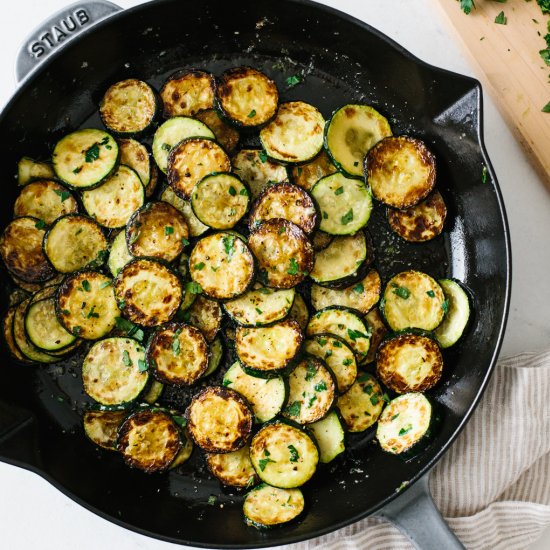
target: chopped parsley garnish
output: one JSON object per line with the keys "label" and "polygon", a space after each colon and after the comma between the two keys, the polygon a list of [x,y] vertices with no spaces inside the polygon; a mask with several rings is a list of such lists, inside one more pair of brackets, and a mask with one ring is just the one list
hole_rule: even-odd
{"label": "chopped parsley garnish", "polygon": [[118,329],[125,332],[128,337],[133,337],[139,342],[143,341],[144,337],[144,333],[142,329],[135,325],[130,321],[121,317],[116,317],[115,322]]}
{"label": "chopped parsley garnish", "polygon": [[190,244],[188,240],[186,238],[182,237],[181,241],[184,247],[185,246],[186,246]]}
{"label": "chopped parsley garnish", "polygon": [[179,336],[182,330],[181,328],[180,328],[175,331],[173,338],[172,345],[172,351],[174,356],[179,356],[181,350],[180,345]]}
{"label": "chopped parsley garnish", "polygon": [[286,83],[288,87],[293,87],[300,83],[302,81],[302,77],[301,76],[296,74],[291,76],[286,79]]}
{"label": "chopped parsley garnish", "polygon": [[343,193],[344,192],[344,188],[341,186],[337,188],[334,192],[335,195],[337,196]]}
{"label": "chopped parsley garnish", "polygon": [[143,359],[138,359],[138,366],[139,372],[144,372],[148,369],[146,361],[142,360]]}
{"label": "chopped parsley garnish", "polygon": [[263,312],[260,308],[256,307],[255,309],[257,313],[261,315]]}
{"label": "chopped parsley garnish", "polygon": [[314,364],[308,361],[306,368],[307,374],[306,372],[305,380],[308,381],[312,379],[315,375],[317,372],[317,370]]}
{"label": "chopped parsley garnish", "polygon": [[122,361],[125,366],[130,367],[134,364],[133,363],[131,359],[127,350],[124,350],[123,353],[122,357]]}
{"label": "chopped parsley garnish", "polygon": [[347,359],[343,360],[343,364],[344,366],[348,366],[352,364],[352,362],[353,362],[351,358],[345,358]]}
{"label": "chopped parsley garnish", "polygon": [[342,343],[340,341],[336,340],[333,343],[333,347],[338,347],[338,348],[342,347]]}
{"label": "chopped parsley garnish", "polygon": [[195,263],[194,268],[196,270],[201,270],[205,267],[205,263],[204,262],[200,262],[196,264]]}
{"label": "chopped parsley garnish", "polygon": [[542,108],[542,112],[546,113],[550,113],[550,102],[549,102]]}
{"label": "chopped parsley garnish", "polygon": [[327,340],[324,338],[319,337],[318,339],[317,337],[317,341],[320,346],[325,346],[327,344]]}
{"label": "chopped parsley garnish", "polygon": [[55,193],[60,197],[61,201],[62,202],[63,202],[68,199],[71,195],[69,191],[54,189]]}
{"label": "chopped parsley garnish", "polygon": [[287,269],[287,274],[292,275],[297,275],[299,272],[299,265],[295,259],[296,258],[291,258],[290,261],[290,266],[288,270]]}
{"label": "chopped parsley garnish", "polygon": [[82,168],[82,166],[76,168],[71,172],[76,175],[81,172]]}
{"label": "chopped parsley garnish", "polygon": [[284,234],[286,231],[286,227],[283,225],[279,228],[278,233],[279,235]]}
{"label": "chopped parsley garnish", "polygon": [[66,309],[63,309],[62,312],[64,315],[69,315],[70,313],[70,311]]}
{"label": "chopped parsley garnish", "polygon": [[247,489],[252,487],[254,484],[255,480],[255,476],[253,474],[249,479],[246,485],[246,487]]}
{"label": "chopped parsley garnish", "polygon": [[413,428],[412,424],[408,424],[408,425],[400,429],[398,433],[399,436],[402,436],[406,434],[412,430]]}
{"label": "chopped parsley garnish", "polygon": [[164,232],[165,236],[168,236],[174,233],[174,228],[170,226],[165,226]]}
{"label": "chopped parsley garnish", "polygon": [[323,211],[322,216],[323,214],[323,219],[328,219],[328,217],[329,217],[327,212],[325,211]]}
{"label": "chopped parsley garnish", "polygon": [[88,314],[87,313],[87,318],[99,318],[99,314],[95,312],[95,306],[96,305],[92,306]]}
{"label": "chopped parsley garnish", "polygon": [[286,413],[291,416],[295,417],[299,415],[301,410],[301,403],[300,401],[296,401],[289,405],[286,409]]}
{"label": "chopped parsley garnish", "polygon": [[269,458],[263,458],[258,461],[260,469],[263,472],[265,469],[268,463],[273,463],[277,462]]}
{"label": "chopped parsley garnish", "polygon": [[250,111],[248,115],[248,118],[252,118],[257,115],[256,110],[255,111],[254,109]]}
{"label": "chopped parsley garnish", "polygon": [[291,444],[292,445],[288,445],[288,448],[290,452],[290,462],[297,462],[299,458],[299,454],[296,448]]}
{"label": "chopped parsley garnish", "polygon": [[230,386],[233,382],[233,381],[228,379],[224,379],[223,382],[223,386],[226,387]]}
{"label": "chopped parsley garnish", "polygon": [[373,391],[373,387],[372,384],[367,384],[369,385],[365,385],[363,389],[363,392],[367,394],[367,395],[371,395]]}
{"label": "chopped parsley garnish", "polygon": [[267,153],[263,150],[259,152],[259,158],[262,163],[265,163],[268,159]]}
{"label": "chopped parsley garnish", "polygon": [[460,6],[462,10],[463,10],[465,14],[470,14],[472,9],[476,7],[475,6],[474,0],[460,0]]}
{"label": "chopped parsley garnish", "polygon": [[487,167],[485,166],[483,166],[482,173],[482,182],[484,185],[487,181]]}
{"label": "chopped parsley garnish", "polygon": [[387,403],[391,402],[390,401],[390,399],[387,393],[384,393],[382,396],[382,400]]}
{"label": "chopped parsley garnish", "polygon": [[239,193],[240,195],[244,196],[248,196],[248,192],[246,188],[243,187]]}
{"label": "chopped parsley garnish", "polygon": [[231,185],[228,191],[231,196],[236,196],[237,192],[234,186]]}
{"label": "chopped parsley garnish", "polygon": [[326,391],[327,390],[327,386],[324,380],[314,386],[315,391],[318,392]]}
{"label": "chopped parsley garnish", "polygon": [[40,229],[44,229],[46,226],[46,224],[44,220],[40,219],[35,223],[35,228]]}
{"label": "chopped parsley garnish", "polygon": [[187,424],[187,420],[182,416],[176,415],[172,417],[174,421],[177,425],[181,427],[185,427]]}
{"label": "chopped parsley garnish", "polygon": [[430,290],[425,293],[431,298],[435,298],[435,294],[433,290]]}
{"label": "chopped parsley garnish", "polygon": [[353,209],[350,209],[348,212],[341,217],[341,223],[344,225],[346,225],[350,223],[353,219]]}
{"label": "chopped parsley garnish", "polygon": [[168,152],[169,151],[170,151],[172,147],[167,143],[163,143],[160,148]]}
{"label": "chopped parsley garnish", "polygon": [[356,341],[359,338],[368,338],[370,337],[366,334],[362,332],[352,329],[347,328],[347,333],[348,335],[352,341]]}
{"label": "chopped parsley garnish", "polygon": [[232,257],[234,252],[234,244],[236,237],[233,235],[227,235],[222,238],[225,251],[228,256],[228,258],[230,261]]}
{"label": "chopped parsley garnish", "polygon": [[208,505],[212,505],[211,506],[215,505],[217,501],[217,497],[214,495],[210,495],[208,498]]}
{"label": "chopped parsley garnish", "polygon": [[364,292],[364,285],[361,283],[359,283],[353,287],[353,291],[357,293],[361,293]]}
{"label": "chopped parsley garnish", "polygon": [[394,414],[391,418],[391,421],[393,421],[397,418],[399,417],[400,413],[398,413]]}
{"label": "chopped parsley garnish", "polygon": [[82,329],[82,327],[80,326],[75,326],[72,331],[73,333],[74,334],[79,335]]}
{"label": "chopped parsley garnish", "polygon": [[107,286],[111,286],[113,281],[111,280],[107,281],[104,281],[104,282],[100,284],[99,289],[103,289],[109,287]]}
{"label": "chopped parsley garnish", "polygon": [[130,245],[133,244],[139,239],[140,235],[140,231],[135,231],[137,232],[133,232],[130,237],[129,242]]}
{"label": "chopped parsley garnish", "polygon": [[404,287],[397,286],[397,287],[393,289],[393,293],[399,297],[403,299],[407,299],[409,298],[411,293],[408,288]]}
{"label": "chopped parsley garnish", "polygon": [[308,408],[311,408],[313,404],[317,399],[317,397],[318,396],[314,395],[309,399],[308,406]]}
{"label": "chopped parsley garnish", "polygon": [[98,159],[100,154],[99,143],[95,143],[86,150],[85,155],[85,162],[87,163],[91,163]]}
{"label": "chopped parsley garnish", "polygon": [[370,398],[371,403],[374,407],[375,406],[379,403],[379,396],[377,395],[372,395]]}
{"label": "chopped parsley garnish", "polygon": [[507,18],[505,15],[504,11],[501,11],[496,17],[494,22],[497,24],[506,25],[507,23]]}
{"label": "chopped parsley garnish", "polygon": [[85,290],[83,291],[90,292],[91,290],[91,286],[88,280],[84,279],[82,282],[82,288]]}
{"label": "chopped parsley garnish", "polygon": [[449,311],[449,301],[447,298],[442,304],[442,308],[445,314],[447,314]]}

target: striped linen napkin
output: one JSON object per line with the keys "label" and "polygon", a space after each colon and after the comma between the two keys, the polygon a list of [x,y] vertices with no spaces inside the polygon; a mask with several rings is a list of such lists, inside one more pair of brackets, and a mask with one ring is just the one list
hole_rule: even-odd
{"label": "striped linen napkin", "polygon": [[[501,360],[496,368],[481,402],[463,432],[433,471],[431,479],[431,489],[434,501],[466,548],[474,550],[524,550],[530,546],[550,523],[550,352],[538,355],[529,353]],[[369,518],[325,536],[302,543],[283,547],[292,550],[352,550],[359,549],[378,550],[413,550],[413,545],[394,526],[380,519]]]}

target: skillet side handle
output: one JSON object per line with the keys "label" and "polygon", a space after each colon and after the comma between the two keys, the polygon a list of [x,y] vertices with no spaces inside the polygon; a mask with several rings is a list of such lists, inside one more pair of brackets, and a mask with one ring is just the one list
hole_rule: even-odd
{"label": "skillet side handle", "polygon": [[449,527],[434,504],[428,487],[429,475],[428,473],[404,493],[379,511],[376,515],[389,521],[397,527],[403,534],[407,536],[418,550],[461,550],[465,548]]}
{"label": "skillet side handle", "polygon": [[73,38],[93,25],[109,16],[122,10],[120,7],[106,0],[83,0],[83,1],[72,4],[54,14],[35,29],[26,39],[20,49],[16,59],[15,68],[16,79],[18,83],[46,59],[51,53],[60,49]]}

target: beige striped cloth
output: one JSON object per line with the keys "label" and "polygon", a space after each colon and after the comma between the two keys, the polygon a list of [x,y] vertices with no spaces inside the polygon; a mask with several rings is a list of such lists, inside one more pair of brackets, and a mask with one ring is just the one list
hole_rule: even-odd
{"label": "beige striped cloth", "polygon": [[[431,489],[434,500],[452,528],[468,550],[524,550],[537,539],[550,523],[550,352],[540,355],[524,354],[500,361],[479,406],[463,432],[434,470],[431,479]],[[392,525],[379,519],[368,518],[334,533],[302,543],[283,547],[292,550],[354,550],[358,549],[379,550],[413,550],[412,544]]]}

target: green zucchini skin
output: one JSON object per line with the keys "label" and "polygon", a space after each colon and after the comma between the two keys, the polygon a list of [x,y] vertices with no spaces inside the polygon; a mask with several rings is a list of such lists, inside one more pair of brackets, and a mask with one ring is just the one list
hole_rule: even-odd
{"label": "green zucchini skin", "polygon": [[221,338],[217,336],[210,345],[210,354],[208,363],[208,367],[202,376],[202,378],[209,376],[217,371],[221,364],[223,360],[224,356],[224,346]]}
{"label": "green zucchini skin", "polygon": [[13,332],[13,320],[16,312],[17,306],[11,306],[6,312],[2,320],[2,334],[4,347],[8,350],[11,358],[21,363],[28,364],[32,362],[21,352],[16,343]]}
{"label": "green zucchini skin", "polygon": [[318,445],[320,454],[320,463],[327,464],[334,460],[346,450],[345,439],[346,433],[344,427],[337,410],[332,410],[326,417],[308,426]]}
{"label": "green zucchini skin", "polygon": [[468,293],[460,282],[450,279],[443,279],[438,281],[444,293],[447,305],[447,311],[442,322],[434,331],[434,335],[441,348],[445,349],[457,343],[462,336],[468,325],[471,313],[470,310],[470,299]]}
{"label": "green zucchini skin", "polygon": [[55,173],[51,164],[50,163],[34,160],[29,157],[23,156],[18,163],[18,170],[17,174],[19,186],[23,186],[33,181],[41,179],[50,179],[55,178]]}

